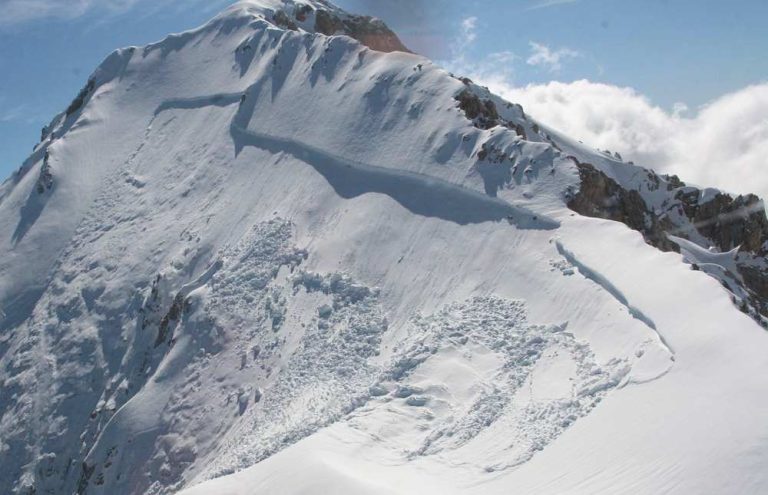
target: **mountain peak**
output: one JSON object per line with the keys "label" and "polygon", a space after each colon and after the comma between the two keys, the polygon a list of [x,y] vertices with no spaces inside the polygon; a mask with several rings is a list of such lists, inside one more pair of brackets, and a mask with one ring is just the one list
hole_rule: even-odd
{"label": "mountain peak", "polygon": [[614,493],[767,493],[768,425],[756,411],[768,409],[768,339],[756,322],[768,323],[768,221],[757,197],[732,197],[691,187],[568,139],[471,80],[457,78],[420,56],[385,52],[405,48],[380,20],[348,14],[325,1],[253,0],[236,4],[206,25],[148,46],[117,50],[104,61],[72,103],[50,126],[23,168],[0,188],[0,458],[0,488],[12,494],[170,495],[192,486],[191,494],[312,493],[398,494]]}
{"label": "mountain peak", "polygon": [[278,27],[290,30],[319,33],[330,36],[335,35],[345,35],[355,39],[373,50],[384,52],[391,52],[395,51],[410,52],[393,31],[381,20],[371,16],[350,14],[326,0],[244,0],[232,6],[226,13],[242,13],[263,18]]}

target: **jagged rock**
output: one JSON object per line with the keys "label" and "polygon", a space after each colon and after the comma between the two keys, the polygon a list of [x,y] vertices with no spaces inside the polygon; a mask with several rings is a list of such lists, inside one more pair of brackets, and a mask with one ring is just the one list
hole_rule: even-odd
{"label": "jagged rock", "polygon": [[389,29],[384,22],[369,16],[359,16],[353,15],[343,18],[331,12],[321,9],[316,12],[316,18],[315,31],[327,35],[344,34],[354,38],[373,50],[384,52],[391,52],[398,51],[411,53],[394,33]]}
{"label": "jagged rock", "polygon": [[[455,98],[459,103],[459,107],[465,114],[468,119],[472,121],[474,126],[480,129],[487,130],[500,125],[515,131],[522,139],[527,139],[527,134],[523,126],[518,123],[513,122],[502,119],[495,104],[490,98],[481,98],[469,89],[463,89]],[[465,78],[464,82],[468,85],[472,84],[470,80]]]}
{"label": "jagged rock", "polygon": [[581,180],[580,191],[569,200],[568,207],[585,216],[601,218],[621,222],[629,227],[642,233],[647,242],[665,251],[679,251],[679,247],[667,238],[666,232],[671,231],[673,227],[667,218],[661,218],[650,210],[638,191],[624,189],[616,182],[590,164],[577,162]]}
{"label": "jagged rock", "polygon": [[768,272],[755,266],[741,265],[739,270],[747,286],[757,297],[760,303],[762,314],[768,314]]}
{"label": "jagged rock", "polygon": [[65,112],[68,117],[73,114],[82,108],[86,101],[86,100],[95,88],[96,84],[94,79],[90,78],[87,83],[80,91],[76,97],[71,103]]}
{"label": "jagged rock", "polygon": [[308,16],[312,11],[311,6],[304,4],[299,4],[296,9],[296,13],[295,15],[297,20],[301,22],[305,22]]}
{"label": "jagged rock", "polygon": [[[730,195],[719,193],[707,201],[702,201],[702,192],[695,188],[687,188],[675,175],[667,183],[666,191],[675,191],[671,199],[679,204],[680,209],[692,227],[722,253],[739,247],[740,255],[737,259],[737,267],[743,281],[742,289],[750,296],[750,301],[756,312],[768,318],[768,271],[758,266],[764,261],[768,246],[768,223],[762,201],[755,195],[738,196],[734,199]],[[685,225],[674,223],[668,215],[655,212],[648,206],[640,193],[632,189],[626,189],[590,164],[580,162],[574,158],[579,170],[581,183],[579,192],[569,199],[568,207],[582,215],[618,221],[641,233],[647,242],[661,250],[679,252],[679,246],[668,238],[669,233],[684,237]],[[658,189],[661,183],[659,176],[649,170],[647,188],[653,191]]]}
{"label": "jagged rock", "polygon": [[739,246],[741,251],[762,255],[766,254],[765,244],[768,239],[768,222],[762,202],[757,196],[751,194],[734,198],[727,194],[718,194],[711,200],[703,203],[699,201],[699,191],[695,189],[691,191],[680,191],[675,197],[681,201],[685,214],[694,224],[699,232],[712,241],[722,251],[728,251]]}
{"label": "jagged rock", "polygon": [[344,31],[344,24],[339,17],[333,15],[328,12],[322,10],[317,12],[316,19],[315,29],[322,34],[331,35],[337,34],[340,31]]}
{"label": "jagged rock", "polygon": [[161,320],[157,337],[155,343],[155,347],[157,347],[168,340],[168,334],[172,323],[178,321],[182,313],[184,302],[184,298],[182,294],[178,294],[174,299],[174,300],[166,315]]}
{"label": "jagged rock", "polygon": [[459,108],[464,111],[468,119],[473,120],[476,126],[482,129],[489,129],[499,125],[499,115],[495,105],[490,99],[481,100],[478,96],[466,89],[456,95],[456,99],[459,103]]}
{"label": "jagged rock", "polygon": [[285,11],[279,10],[274,14],[273,19],[274,23],[278,26],[287,29],[295,31],[298,30],[298,26],[288,15]]}
{"label": "jagged rock", "polygon": [[39,194],[43,194],[47,191],[52,189],[54,182],[52,170],[49,162],[50,158],[50,152],[46,150],[41,168],[39,177],[37,183],[36,189]]}
{"label": "jagged rock", "polygon": [[[687,186],[683,181],[681,181],[677,175],[664,175],[662,176],[668,183],[667,187],[669,191]],[[628,164],[633,165],[634,163],[630,161]]]}

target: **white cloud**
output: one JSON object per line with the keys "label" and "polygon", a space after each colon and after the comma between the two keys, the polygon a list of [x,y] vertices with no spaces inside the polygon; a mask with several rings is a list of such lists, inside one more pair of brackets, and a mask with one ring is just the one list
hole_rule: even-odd
{"label": "white cloud", "polygon": [[661,172],[678,174],[683,180],[702,186],[718,187],[736,193],[754,192],[768,199],[768,83],[750,86],[718,98],[702,107],[691,117],[683,117],[688,108],[679,102],[671,112],[656,106],[646,97],[632,89],[582,80],[570,83],[554,82],[517,88],[491,78],[488,83],[491,88],[509,100],[522,104],[526,111],[545,124],[596,148],[618,151],[627,159]]}
{"label": "white cloud", "polygon": [[[677,174],[685,181],[704,187],[716,187],[735,193],[756,193],[768,200],[768,83],[753,85],[715,99],[688,116],[691,111],[685,103],[677,102],[670,111],[659,107],[634,89],[583,80],[566,83],[556,81],[519,87],[513,81],[515,55],[510,52],[493,54],[477,61],[468,61],[464,51],[470,43],[456,43],[453,60],[445,63],[446,68],[460,75],[469,77],[512,102],[519,103],[540,122],[592,147],[620,152],[624,158],[660,172]],[[531,43],[534,53],[526,62],[556,67],[563,58],[577,56],[575,51],[564,49],[554,52],[544,45]],[[476,21],[464,24],[473,32]]]}
{"label": "white cloud", "polygon": [[688,105],[683,102],[676,102],[673,106],[673,114],[675,117],[679,117],[683,115],[682,114],[686,113],[690,110],[688,106]]}
{"label": "white cloud", "polygon": [[475,39],[475,31],[478,19],[478,18],[473,16],[466,18],[462,21],[462,29],[465,36],[468,42],[473,42]]}
{"label": "white cloud", "polygon": [[0,0],[0,25],[5,26],[19,24],[34,20],[48,18],[65,19],[75,19],[89,12],[99,10],[104,12],[113,13],[127,10],[134,6],[138,0]]}
{"label": "white cloud", "polygon": [[457,37],[451,45],[451,60],[440,62],[447,70],[455,72],[459,75],[471,75],[483,80],[487,85],[491,82],[498,84],[505,84],[512,79],[514,61],[519,58],[511,51],[504,51],[492,53],[482,58],[476,60],[469,57],[466,52],[476,40],[477,17],[468,17],[461,22],[461,28]]}
{"label": "white cloud", "polygon": [[576,51],[568,48],[564,48],[553,50],[546,45],[534,42],[530,42],[531,54],[526,62],[528,65],[544,67],[551,72],[558,72],[562,67],[562,61],[569,58],[575,58],[581,55]]}
{"label": "white cloud", "polygon": [[474,43],[477,37],[476,32],[478,17],[469,17],[462,20],[460,33],[454,44],[453,51],[455,56],[463,56],[464,52],[470,45]]}

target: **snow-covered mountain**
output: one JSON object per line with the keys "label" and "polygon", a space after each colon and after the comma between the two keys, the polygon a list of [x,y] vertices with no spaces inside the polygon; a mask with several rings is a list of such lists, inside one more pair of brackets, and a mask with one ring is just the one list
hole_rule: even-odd
{"label": "snow-covered mountain", "polygon": [[407,49],[381,21],[344,13],[324,0],[250,0],[236,4],[204,26],[145,47],[117,50],[104,61],[69,108],[44,129],[42,140],[25,164],[0,189],[0,492],[18,494],[225,494],[764,493],[768,492],[768,333],[763,329],[768,313],[768,222],[760,199],[695,188],[576,143],[470,81],[457,78]]}

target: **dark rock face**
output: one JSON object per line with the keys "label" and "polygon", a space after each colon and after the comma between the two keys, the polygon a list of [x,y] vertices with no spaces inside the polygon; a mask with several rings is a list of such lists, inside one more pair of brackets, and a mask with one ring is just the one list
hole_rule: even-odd
{"label": "dark rock face", "polygon": [[[763,325],[768,317],[768,273],[766,259],[768,248],[768,221],[762,201],[756,196],[750,195],[734,197],[721,193],[706,201],[702,201],[701,191],[687,186],[676,177],[664,178],[672,205],[681,208],[686,225],[682,222],[675,223],[670,216],[653,212],[638,191],[625,188],[590,164],[580,162],[573,158],[578,167],[581,181],[580,190],[568,199],[568,207],[582,215],[618,221],[643,234],[645,241],[661,250],[679,252],[679,247],[669,239],[668,234],[684,237],[686,228],[692,226],[698,233],[709,241],[711,245],[723,252],[739,248],[736,260],[740,278],[744,281],[742,288],[748,295],[748,300],[734,301]],[[658,190],[662,182],[660,177],[651,171],[647,171],[648,177],[647,185],[650,190]]]}
{"label": "dark rock face", "polygon": [[36,189],[39,194],[42,194],[52,189],[54,184],[54,179],[51,167],[49,162],[50,160],[50,152],[46,150],[37,183]]}
{"label": "dark rock face", "polygon": [[[474,126],[480,129],[487,130],[497,126],[503,126],[515,131],[520,136],[524,139],[528,139],[523,126],[517,123],[503,119],[500,115],[495,103],[490,98],[482,98],[469,89],[465,89],[455,96],[459,104],[459,108],[463,111],[468,119],[472,121]],[[473,83],[469,80],[464,78],[463,82],[468,86]]]}
{"label": "dark rock face", "polygon": [[742,275],[745,285],[753,295],[752,302],[763,316],[768,316],[768,272],[756,266],[751,266],[744,264],[739,267],[740,274]]}
{"label": "dark rock face", "polygon": [[314,31],[329,36],[340,34],[350,36],[369,48],[376,51],[385,52],[394,52],[398,51],[410,53],[408,49],[400,40],[394,32],[389,29],[383,21],[369,16],[347,15],[336,15],[330,6],[326,11],[323,7],[315,10],[309,4],[298,4],[292,12],[281,10],[274,13],[272,20],[274,24],[284,29],[299,30],[299,24],[307,21],[314,10],[315,14],[315,20]]}
{"label": "dark rock face", "polygon": [[316,15],[316,21],[315,28],[317,32],[327,35],[333,35],[339,32],[343,32],[345,27],[344,24],[339,17],[333,15],[325,11],[318,11]]}
{"label": "dark rock face", "polygon": [[475,122],[476,126],[482,129],[489,129],[499,125],[499,114],[493,101],[489,99],[481,100],[477,95],[466,89],[456,96],[456,99],[459,103],[459,108],[465,112],[467,118]]}
{"label": "dark rock face", "polygon": [[69,106],[66,110],[66,116],[70,116],[82,108],[88,98],[95,88],[96,86],[95,80],[89,79],[86,85],[80,91],[76,97]]}
{"label": "dark rock face", "polygon": [[181,294],[177,294],[170,308],[167,313],[160,322],[158,333],[155,343],[155,348],[168,341],[169,332],[173,324],[180,319],[184,304],[184,298]]}
{"label": "dark rock face", "polygon": [[350,16],[346,18],[342,18],[328,11],[318,10],[316,14],[316,20],[315,31],[326,35],[345,34],[359,41],[364,45],[376,51],[385,52],[410,52],[394,33],[380,20],[367,16]]}
{"label": "dark rock face", "polygon": [[577,212],[586,216],[606,219],[620,222],[641,233],[649,244],[653,245],[665,251],[679,251],[677,245],[669,240],[666,234],[676,227],[666,218],[661,218],[652,212],[638,191],[625,189],[616,182],[590,164],[577,162],[581,180],[581,186],[580,191],[569,199],[568,207]]}
{"label": "dark rock face", "polygon": [[285,29],[293,30],[294,31],[298,29],[298,27],[294,20],[290,18],[286,12],[281,9],[274,14],[273,20],[276,25]]}
{"label": "dark rock face", "polygon": [[712,200],[702,204],[698,203],[698,191],[686,194],[681,191],[676,197],[680,200],[686,215],[694,224],[699,232],[712,241],[722,251],[728,251],[740,246],[740,252],[748,252],[765,256],[767,247],[765,243],[768,238],[768,223],[762,201],[755,195],[738,196],[734,198],[726,194],[717,194]]}
{"label": "dark rock face", "polygon": [[304,4],[305,5],[298,5],[295,16],[298,21],[303,22],[307,20],[308,15],[312,12],[312,8],[308,5]]}

